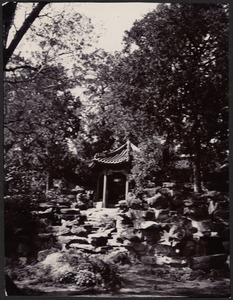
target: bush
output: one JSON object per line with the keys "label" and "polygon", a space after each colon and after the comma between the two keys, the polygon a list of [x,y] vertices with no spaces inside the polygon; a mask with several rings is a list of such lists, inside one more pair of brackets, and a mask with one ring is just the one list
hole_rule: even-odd
{"label": "bush", "polygon": [[30,280],[43,285],[47,285],[49,283],[58,286],[62,284],[75,284],[82,288],[90,288],[97,289],[99,288],[107,290],[115,289],[120,286],[120,277],[118,273],[118,269],[114,265],[104,262],[100,259],[72,250],[65,252],[60,252],[55,249],[47,252],[49,253],[45,258],[42,252],[39,263],[23,266],[9,266],[11,276],[14,275],[14,279],[21,280],[28,279],[30,285]]}

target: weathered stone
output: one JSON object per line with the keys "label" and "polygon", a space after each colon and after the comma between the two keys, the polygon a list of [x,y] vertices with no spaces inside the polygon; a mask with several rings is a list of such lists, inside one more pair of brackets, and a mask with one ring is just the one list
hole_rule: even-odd
{"label": "weathered stone", "polygon": [[87,244],[72,243],[70,246],[70,248],[73,248],[83,250],[88,253],[95,253],[96,251],[95,252],[95,247],[91,245]]}
{"label": "weathered stone", "polygon": [[208,270],[213,269],[217,269],[222,268],[225,264],[227,260],[227,254],[217,254],[213,255],[197,257],[192,257],[191,261],[190,262],[190,266],[193,270],[197,270],[198,269],[207,271]]}
{"label": "weathered stone", "polygon": [[77,209],[71,208],[64,208],[60,210],[60,213],[63,214],[70,214],[79,215],[80,213],[80,209],[75,208]]}
{"label": "weathered stone", "polygon": [[86,229],[84,227],[76,226],[72,226],[71,231],[71,233],[76,235],[79,236],[83,237],[87,237],[88,233]]}
{"label": "weathered stone", "polygon": [[160,228],[160,224],[158,222],[152,221],[146,221],[141,223],[141,228],[139,229],[145,229],[143,230],[151,229],[155,229]]}
{"label": "weathered stone", "polygon": [[76,238],[71,240],[66,244],[66,248],[70,248],[71,246],[71,245],[75,243],[88,245],[89,244],[87,240],[88,239],[80,238]]}
{"label": "weathered stone", "polygon": [[172,247],[168,245],[159,244],[155,244],[157,245],[154,245],[154,251],[155,255],[159,256],[163,255],[166,256],[173,257],[177,256],[177,253],[175,247]]}
{"label": "weathered stone", "polygon": [[50,203],[40,203],[38,207],[40,209],[45,209],[43,210],[48,209],[55,207],[54,206],[54,205]]}
{"label": "weathered stone", "polygon": [[150,245],[146,242],[136,243],[132,243],[131,241],[130,245],[134,252],[138,255],[139,255],[139,257],[147,255],[154,255],[154,247]]}
{"label": "weathered stone", "polygon": [[197,202],[195,206],[185,207],[184,210],[184,215],[186,215],[193,219],[198,221],[200,220],[207,219],[209,218],[208,207],[204,205],[199,205]]}
{"label": "weathered stone", "polygon": [[52,226],[52,231],[56,236],[65,235],[69,233],[70,233],[70,229],[68,227],[60,226]]}
{"label": "weathered stone", "polygon": [[158,209],[164,209],[169,208],[170,204],[170,201],[168,197],[164,195],[160,194],[162,193],[156,192],[158,193],[154,196],[150,198],[147,198],[147,202],[151,208],[152,207]]}
{"label": "weathered stone", "polygon": [[157,211],[159,210],[156,211],[155,209],[155,217],[157,222],[163,222],[167,221],[169,217],[169,213],[170,213],[168,209],[160,209],[162,210]]}
{"label": "weathered stone", "polygon": [[[73,241],[73,242],[78,240],[82,240],[81,239],[79,239],[76,235],[65,235],[61,236],[58,236],[58,239],[59,243],[63,245],[63,244],[67,244]],[[83,241],[84,238],[82,238]]]}
{"label": "weathered stone", "polygon": [[155,212],[152,210],[148,210],[144,212],[142,217],[143,217],[145,221],[155,221]]}
{"label": "weathered stone", "polygon": [[75,215],[71,214],[61,214],[61,218],[67,221],[72,221],[77,217]]}
{"label": "weathered stone", "polygon": [[104,257],[104,261],[116,264],[124,265],[126,264],[130,264],[131,262],[129,252],[125,250],[120,249],[111,252]]}
{"label": "weathered stone", "polygon": [[125,214],[120,214],[118,215],[122,218],[121,223],[123,225],[129,225],[133,226],[133,222],[129,216]]}
{"label": "weathered stone", "polygon": [[165,188],[174,188],[176,185],[176,183],[174,182],[164,182],[162,186]]}
{"label": "weathered stone", "polygon": [[142,240],[142,238],[141,238],[136,235],[134,236],[132,236],[128,238],[129,241],[135,243],[140,243]]}
{"label": "weathered stone", "polygon": [[51,208],[49,208],[44,211],[38,211],[37,213],[40,217],[41,218],[47,218],[51,219],[52,215],[52,213],[53,209]]}
{"label": "weathered stone", "polygon": [[185,257],[191,257],[195,255],[196,253],[196,247],[197,241],[196,241],[191,238],[185,237],[186,238],[182,239],[180,243],[176,245],[177,252],[178,252],[180,256]]}
{"label": "weathered stone", "polygon": [[143,264],[148,265],[156,265],[157,263],[157,258],[155,256],[151,256],[146,255],[142,256],[141,255],[140,259]]}
{"label": "weathered stone", "polygon": [[54,204],[59,204],[59,206],[61,206],[70,207],[70,201],[69,200],[65,201],[63,200],[59,200],[54,202],[56,203]]}
{"label": "weathered stone", "polygon": [[156,257],[156,264],[159,265],[168,265],[172,267],[179,267],[181,268],[187,266],[187,261],[183,259],[176,258],[172,258],[168,256],[164,255],[161,255]]}
{"label": "weathered stone", "polygon": [[58,251],[59,250],[55,248],[52,248],[44,250],[38,252],[37,256],[37,260],[39,261],[43,261],[49,254],[54,253]]}
{"label": "weathered stone", "polygon": [[118,201],[118,206],[126,206],[127,205],[126,200],[122,200]]}
{"label": "weathered stone", "polygon": [[61,223],[63,227],[70,227],[71,229],[72,226],[79,225],[79,219],[72,220],[72,221],[61,219]]}
{"label": "weathered stone", "polygon": [[88,240],[90,241],[91,245],[95,246],[96,247],[106,246],[108,239],[108,237],[97,234],[90,236],[88,236]]}
{"label": "weathered stone", "polygon": [[197,245],[199,244],[203,245],[204,248],[205,246],[205,255],[210,255],[224,253],[225,251],[225,249],[221,240],[219,237],[210,237],[204,236],[206,237],[201,237],[197,244]]}

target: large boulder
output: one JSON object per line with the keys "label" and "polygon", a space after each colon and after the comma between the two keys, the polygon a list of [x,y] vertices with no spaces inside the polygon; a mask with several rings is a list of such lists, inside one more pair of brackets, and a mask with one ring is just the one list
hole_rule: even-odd
{"label": "large boulder", "polygon": [[219,269],[223,268],[226,264],[227,258],[228,257],[227,254],[217,254],[213,255],[204,256],[196,257],[192,257],[190,261],[190,267],[194,270],[198,270],[198,269],[206,271],[208,271],[212,269]]}

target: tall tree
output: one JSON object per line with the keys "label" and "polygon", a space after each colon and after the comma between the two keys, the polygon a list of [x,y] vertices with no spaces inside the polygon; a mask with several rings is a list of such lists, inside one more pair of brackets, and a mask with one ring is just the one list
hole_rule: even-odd
{"label": "tall tree", "polygon": [[[26,175],[27,173],[36,172],[42,175],[48,173],[56,177],[62,177],[68,171],[74,169],[76,165],[76,161],[69,149],[69,139],[75,139],[80,128],[80,100],[73,97],[69,90],[72,86],[64,72],[64,68],[60,65],[51,67],[39,74],[34,81],[22,82],[18,85],[11,83],[9,76],[5,83],[5,115],[4,122],[5,144],[5,166],[6,178],[16,179],[11,175],[14,173],[16,177],[22,176],[22,172]],[[19,81],[26,76],[30,77],[30,70],[21,71],[18,80]]]}
{"label": "tall tree", "polygon": [[[142,20],[135,22],[132,28],[126,35],[125,40],[126,44],[125,55],[119,64],[114,70],[112,90],[113,96],[118,98],[123,107],[129,107],[135,112],[140,111],[146,115],[148,132],[157,132],[161,135],[166,135],[168,140],[175,141],[181,145],[184,152],[190,155],[192,159],[194,175],[194,191],[201,191],[201,175],[202,169],[208,162],[203,159],[206,152],[211,152],[214,144],[220,160],[226,155],[228,135],[228,31],[229,22],[228,17],[228,6],[223,4],[161,4],[157,10],[145,16]],[[217,146],[221,144],[221,149]]]}

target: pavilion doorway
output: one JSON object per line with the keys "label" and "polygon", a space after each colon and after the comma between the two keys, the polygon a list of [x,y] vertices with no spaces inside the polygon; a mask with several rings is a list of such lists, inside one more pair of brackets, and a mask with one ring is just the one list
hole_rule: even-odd
{"label": "pavilion doorway", "polygon": [[126,175],[119,173],[114,173],[116,174],[109,175],[108,178],[108,190],[107,188],[108,193],[107,206],[110,207],[115,207],[115,205],[119,202],[117,201],[123,200],[125,199],[125,195],[126,191],[125,192],[126,186]]}

